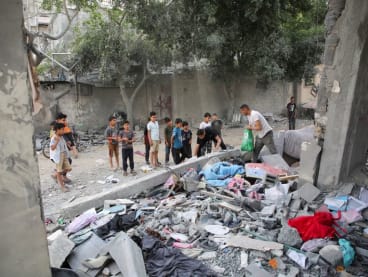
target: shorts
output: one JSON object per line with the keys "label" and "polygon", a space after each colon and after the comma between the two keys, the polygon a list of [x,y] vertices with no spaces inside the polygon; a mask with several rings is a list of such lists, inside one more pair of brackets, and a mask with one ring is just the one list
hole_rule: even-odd
{"label": "shorts", "polygon": [[119,155],[119,144],[117,143],[118,144],[113,144],[109,143],[108,146],[109,156],[112,157],[115,155],[117,158]]}
{"label": "shorts", "polygon": [[71,170],[71,166],[68,159],[66,154],[65,153],[61,153],[60,155],[60,159],[59,163],[56,164],[56,171],[59,173],[61,173],[65,171],[69,171]]}
{"label": "shorts", "polygon": [[159,150],[159,147],[160,141],[155,140],[151,142],[153,142],[153,144],[151,146],[150,151],[151,153],[156,152],[160,151]]}

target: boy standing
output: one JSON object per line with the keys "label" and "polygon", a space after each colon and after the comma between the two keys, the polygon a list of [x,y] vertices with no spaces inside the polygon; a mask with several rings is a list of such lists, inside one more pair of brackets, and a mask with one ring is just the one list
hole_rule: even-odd
{"label": "boy standing", "polygon": [[175,127],[173,130],[171,139],[172,151],[173,159],[175,164],[177,164],[181,163],[184,159],[183,147],[182,138],[182,119],[178,118],[175,121]]}
{"label": "boy standing", "polygon": [[123,125],[123,129],[120,133],[120,139],[122,142],[122,155],[123,171],[123,175],[126,176],[128,175],[127,170],[128,166],[127,161],[129,158],[129,166],[131,171],[130,171],[132,175],[136,175],[136,173],[134,170],[134,159],[133,144],[136,140],[133,131],[130,130],[130,125],[129,121],[125,121]]}
{"label": "boy standing", "polygon": [[218,132],[220,136],[222,136],[222,132],[223,122],[219,119],[217,114],[215,113],[213,113],[211,119],[211,127],[212,127]]}
{"label": "boy standing", "polygon": [[[203,120],[200,124],[199,129],[205,129],[209,127],[211,127],[211,114],[207,112],[204,114],[204,118]],[[204,148],[203,146],[201,149],[202,152],[201,155],[205,155],[206,153],[208,154],[212,152],[212,143],[211,141],[207,141]]]}
{"label": "boy standing", "polygon": [[105,132],[105,136],[108,142],[109,161],[111,169],[113,169],[113,156],[115,156],[115,158],[117,166],[114,170],[118,170],[119,166],[119,143],[118,145],[119,140],[118,135],[119,135],[119,131],[116,123],[117,121],[115,116],[110,116],[109,119],[109,124],[106,129]]}
{"label": "boy standing", "polygon": [[182,126],[183,124],[182,136],[183,150],[184,158],[186,158],[190,159],[192,156],[192,132],[189,128],[189,125],[187,121],[183,121]]}
{"label": "boy standing", "polygon": [[290,101],[287,105],[288,118],[289,122],[289,130],[295,130],[296,114],[296,109],[295,98],[291,96]]}
{"label": "boy standing", "polygon": [[71,167],[68,159],[70,155],[67,146],[66,142],[63,137],[64,133],[64,129],[65,125],[61,123],[55,123],[54,128],[55,133],[51,139],[50,144],[50,158],[56,165],[56,174],[57,180],[60,186],[62,191],[64,192],[68,191],[65,185],[63,175],[66,175],[66,173],[71,171]]}
{"label": "boy standing", "polygon": [[150,147],[151,157],[150,156],[151,163],[153,167],[158,167],[158,158],[159,144],[161,143],[160,138],[159,129],[159,125],[157,121],[157,116],[155,112],[151,112],[150,115],[150,121],[147,125],[148,134],[148,138],[150,143]]}
{"label": "boy standing", "polygon": [[147,165],[151,164],[150,163],[149,160],[150,148],[150,144],[148,134],[147,124],[149,123],[150,119],[149,117],[148,120],[148,121],[146,125],[145,124],[144,132],[144,136],[145,152],[145,160]]}
{"label": "boy standing", "polygon": [[165,120],[166,126],[164,131],[165,145],[165,164],[166,166],[169,162],[169,159],[172,146],[171,142],[171,138],[173,133],[173,127],[172,120],[169,118],[167,117],[163,120]]}

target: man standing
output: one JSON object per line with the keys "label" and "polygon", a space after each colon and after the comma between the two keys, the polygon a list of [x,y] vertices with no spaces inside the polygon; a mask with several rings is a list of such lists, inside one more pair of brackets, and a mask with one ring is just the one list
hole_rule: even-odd
{"label": "man standing", "polygon": [[168,165],[169,163],[171,149],[172,147],[171,140],[173,132],[173,124],[171,119],[167,117],[164,120],[166,124],[166,126],[164,130],[165,148],[165,165]]}
{"label": "man standing", "polygon": [[226,150],[226,146],[218,133],[215,129],[211,127],[208,127],[204,129],[199,129],[197,132],[197,143],[195,147],[194,153],[194,157],[195,156],[199,157],[204,155],[204,151],[201,149],[205,148],[208,143],[212,143],[212,140],[215,144],[215,149],[218,150],[221,146],[221,149]]}
{"label": "man standing", "polygon": [[272,155],[277,153],[273,138],[273,132],[271,127],[266,120],[262,114],[257,111],[250,109],[248,105],[244,104],[240,107],[240,111],[242,115],[247,116],[249,124],[246,128],[252,131],[255,137],[255,144],[253,154],[253,162],[257,162],[259,154],[264,145],[268,148]]}
{"label": "man standing", "polygon": [[288,118],[289,124],[289,130],[295,130],[296,114],[296,109],[295,98],[291,96],[290,101],[287,105]]}
{"label": "man standing", "polygon": [[159,125],[157,121],[157,116],[155,112],[151,112],[150,115],[150,121],[147,125],[148,134],[148,138],[150,143],[150,149],[151,157],[150,155],[151,165],[154,167],[158,167],[158,158],[159,144],[161,143],[160,138],[159,129]]}

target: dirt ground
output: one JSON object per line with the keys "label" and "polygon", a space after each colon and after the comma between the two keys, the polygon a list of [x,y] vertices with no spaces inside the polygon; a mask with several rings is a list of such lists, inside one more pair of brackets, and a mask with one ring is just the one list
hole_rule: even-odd
{"label": "dirt ground", "polygon": [[[38,157],[42,198],[45,217],[49,217],[55,219],[59,216],[61,206],[66,202],[71,201],[77,198],[91,195],[111,189],[114,186],[122,186],[125,182],[135,178],[140,178],[144,173],[139,168],[145,165],[145,160],[142,156],[135,154],[135,166],[138,176],[131,176],[124,177],[121,170],[115,172],[110,169],[108,161],[107,145],[101,145],[99,146],[93,146],[86,151],[79,154],[79,158],[73,159],[72,172],[67,176],[72,180],[70,192],[62,193],[59,186],[51,176],[54,165],[40,153]],[[224,128],[223,133],[224,143],[237,147],[241,144],[243,128]],[[287,120],[273,124],[274,130],[278,130],[287,129]],[[107,183],[103,183],[105,178],[112,175],[121,181],[115,184]],[[143,141],[137,141],[134,146],[134,151],[140,151],[144,153],[144,146]],[[297,120],[297,128],[299,128],[312,124],[311,120]],[[164,146],[162,143],[159,154],[159,159],[163,164],[164,160]],[[137,137],[142,137],[142,132],[137,132]],[[172,166],[172,159],[170,156],[171,162]],[[192,142],[195,143],[195,138]]]}

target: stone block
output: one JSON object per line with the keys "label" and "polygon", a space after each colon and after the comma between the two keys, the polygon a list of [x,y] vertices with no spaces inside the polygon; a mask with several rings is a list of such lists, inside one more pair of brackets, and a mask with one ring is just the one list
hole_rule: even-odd
{"label": "stone block", "polygon": [[299,180],[299,184],[309,183],[314,184],[316,180],[318,167],[319,157],[320,151],[321,153],[321,147],[314,142],[303,142],[301,146],[301,157],[300,161]]}
{"label": "stone block", "polygon": [[72,241],[67,238],[64,234],[60,234],[56,236],[56,237],[53,241],[49,247],[49,249],[50,263],[51,267],[60,268],[66,259],[72,251],[75,245]]}

